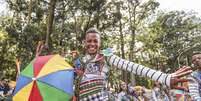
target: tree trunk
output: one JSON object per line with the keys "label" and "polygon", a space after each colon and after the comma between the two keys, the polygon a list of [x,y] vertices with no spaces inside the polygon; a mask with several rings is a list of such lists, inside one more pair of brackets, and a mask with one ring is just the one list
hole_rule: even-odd
{"label": "tree trunk", "polygon": [[[136,30],[135,26],[132,25],[135,25],[136,19],[136,9],[137,5],[136,5],[132,3],[132,5],[134,5],[133,13],[132,11],[131,13],[131,8],[130,4],[128,4],[129,14],[129,18],[131,33],[131,37],[132,39],[130,43],[130,50],[129,57],[129,61],[135,61],[133,60],[134,58],[134,54],[135,40],[135,30]],[[135,75],[131,73],[131,84],[134,85],[136,84],[135,77]],[[133,21],[132,19],[133,17]]]}
{"label": "tree trunk", "polygon": [[[135,33],[136,33],[136,29],[135,26],[132,26],[135,25],[136,18],[135,15],[136,15],[135,9],[136,10],[136,7],[134,7],[134,16],[131,16],[130,7],[129,7],[129,22],[130,22],[130,28],[132,33],[131,33],[131,38],[132,38],[131,42],[130,42],[130,55],[129,55],[129,59],[130,61],[133,61],[134,58],[135,36],[137,35]],[[133,20],[130,19],[133,17]],[[132,22],[134,22],[132,23]],[[133,24],[134,23],[134,24]]]}
{"label": "tree trunk", "polygon": [[63,33],[65,28],[64,23],[65,25],[65,8],[64,1],[62,1],[62,17],[61,15],[62,21],[61,25],[62,29],[61,27],[61,32]]}
{"label": "tree trunk", "polygon": [[51,0],[49,4],[49,8],[48,6],[49,10],[49,12],[47,25],[47,29],[46,40],[45,44],[48,46],[49,44],[50,34],[51,36],[52,30],[54,16],[54,12],[56,3],[56,0]]}
{"label": "tree trunk", "polygon": [[[120,44],[121,50],[121,56],[124,60],[125,58],[124,45],[124,36],[122,30],[122,23],[120,18],[119,22],[120,26],[119,25],[120,37],[121,46]],[[122,73],[123,71],[123,76],[122,80],[127,83],[128,83],[128,72],[123,70]]]}
{"label": "tree trunk", "polygon": [[29,4],[29,8],[28,19],[28,23],[30,23],[31,19],[32,8],[32,4],[33,4],[32,0],[30,0]]}
{"label": "tree trunk", "polygon": [[79,46],[78,48],[78,42],[81,42],[77,40],[79,40],[79,36],[77,32],[78,32],[77,29],[77,19],[75,13],[74,15],[74,22],[75,20],[74,25],[74,31],[76,35],[75,45],[75,49],[78,50]]}
{"label": "tree trunk", "polygon": [[122,30],[122,25],[121,18],[119,22],[120,24],[119,29],[120,33],[120,37],[121,47],[121,56],[124,60],[125,58],[124,45],[124,36]]}

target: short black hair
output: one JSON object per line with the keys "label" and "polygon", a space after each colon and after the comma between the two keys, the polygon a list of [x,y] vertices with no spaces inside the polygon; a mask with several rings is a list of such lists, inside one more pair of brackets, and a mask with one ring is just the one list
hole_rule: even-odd
{"label": "short black hair", "polygon": [[197,52],[193,52],[192,56],[199,54],[201,54],[201,52],[199,51],[195,51]]}
{"label": "short black hair", "polygon": [[92,27],[93,28],[89,28],[86,32],[85,36],[89,33],[98,33],[96,34],[100,35],[100,33],[96,28]]}

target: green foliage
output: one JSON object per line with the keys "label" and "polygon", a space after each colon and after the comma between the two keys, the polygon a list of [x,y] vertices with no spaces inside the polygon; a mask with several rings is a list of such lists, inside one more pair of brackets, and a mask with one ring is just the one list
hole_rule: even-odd
{"label": "green foliage", "polygon": [[[171,70],[177,69],[174,67],[179,67],[181,61],[179,60],[183,60],[187,57],[188,59],[190,55],[188,52],[191,51],[192,54],[192,52],[195,47],[199,48],[200,46],[200,40],[197,39],[201,37],[200,33],[201,33],[200,27],[201,23],[201,22],[200,18],[196,17],[196,15],[191,12],[187,13],[186,13],[183,11],[174,11],[172,12],[159,14],[155,22],[151,24],[150,29],[150,33],[155,33],[156,37],[154,40],[155,44],[157,45],[157,44],[161,45],[160,50],[161,54],[163,54],[166,58],[167,56],[167,67],[172,68],[174,68]],[[189,59],[187,63],[183,63],[182,65],[189,65]],[[179,57],[184,54],[183,58]]]}
{"label": "green foliage", "polygon": [[0,62],[1,64],[0,69],[0,73],[1,77],[7,76],[5,77],[10,77],[10,79],[14,79],[13,78],[15,75],[15,63],[14,61],[16,53],[15,51],[16,47],[13,42],[13,39],[11,38],[9,38],[8,34],[1,25],[0,28]]}

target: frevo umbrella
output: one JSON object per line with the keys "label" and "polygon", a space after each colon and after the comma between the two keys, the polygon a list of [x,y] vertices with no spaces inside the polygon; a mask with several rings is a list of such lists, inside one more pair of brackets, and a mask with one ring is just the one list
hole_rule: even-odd
{"label": "frevo umbrella", "polygon": [[36,58],[23,70],[18,78],[17,82],[16,87],[13,93],[13,100],[16,101],[68,101],[73,95],[73,79],[74,74],[72,66],[71,66],[67,63],[65,61],[61,56],[57,55],[49,55],[45,56],[40,56]]}

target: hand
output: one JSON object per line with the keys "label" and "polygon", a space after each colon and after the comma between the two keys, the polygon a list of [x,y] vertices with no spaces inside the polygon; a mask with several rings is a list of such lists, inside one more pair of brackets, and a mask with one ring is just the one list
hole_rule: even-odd
{"label": "hand", "polygon": [[17,79],[20,73],[20,68],[21,62],[19,58],[17,58],[15,62],[16,64],[16,69],[17,73],[16,78]]}
{"label": "hand", "polygon": [[71,51],[70,54],[71,54],[73,58],[75,58],[80,54],[75,50],[73,51]]}
{"label": "hand", "polygon": [[34,56],[38,57],[42,51],[43,47],[44,49],[44,45],[43,41],[39,41],[37,47],[36,51],[36,55]]}
{"label": "hand", "polygon": [[182,88],[183,90],[183,87],[179,87],[176,85],[180,82],[187,82],[188,80],[189,79],[181,78],[182,77],[183,77],[191,73],[192,73],[191,67],[184,66],[175,72],[170,75],[172,75],[171,78],[170,83],[170,87],[174,89],[181,89]]}
{"label": "hand", "polygon": [[85,73],[83,71],[79,69],[75,69],[75,71],[78,76],[81,76]]}
{"label": "hand", "polygon": [[21,62],[19,58],[17,58],[15,62],[16,64],[17,69],[19,67],[20,67]]}

